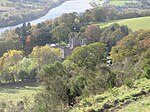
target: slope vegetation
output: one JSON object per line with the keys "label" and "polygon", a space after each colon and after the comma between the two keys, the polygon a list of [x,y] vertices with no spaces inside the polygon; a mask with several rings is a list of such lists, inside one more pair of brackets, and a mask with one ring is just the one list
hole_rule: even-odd
{"label": "slope vegetation", "polygon": [[[150,94],[150,80],[145,78],[143,79],[142,79],[135,81],[131,87],[123,86],[122,86],[118,88],[114,88],[100,95],[92,96],[88,98],[86,98],[80,101],[80,103],[74,108],[69,112],[106,112],[104,111],[111,112],[115,111],[124,112],[135,112],[139,107],[140,109],[138,112],[144,112],[150,110],[150,102],[149,98]],[[144,108],[140,108],[142,105],[143,107]]]}

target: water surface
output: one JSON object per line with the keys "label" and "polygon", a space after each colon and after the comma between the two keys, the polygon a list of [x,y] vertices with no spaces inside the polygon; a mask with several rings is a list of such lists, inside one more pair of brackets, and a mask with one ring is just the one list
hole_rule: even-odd
{"label": "water surface", "polygon": [[[33,25],[34,24],[40,23],[47,20],[54,19],[57,17],[61,16],[63,13],[68,13],[75,12],[80,13],[85,11],[86,10],[91,8],[90,4],[89,3],[93,0],[71,0],[67,1],[60,5],[50,10],[46,15],[42,17],[32,21],[27,21],[29,22]],[[15,28],[22,25],[23,24],[19,24],[19,25],[12,26],[1,28],[0,29],[0,34],[3,32],[12,28]]]}

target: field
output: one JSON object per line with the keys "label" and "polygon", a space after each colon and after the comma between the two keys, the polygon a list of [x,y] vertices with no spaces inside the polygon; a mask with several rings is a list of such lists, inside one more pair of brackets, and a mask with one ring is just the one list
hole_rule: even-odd
{"label": "field", "polygon": [[[136,0],[110,0],[110,4],[116,6],[122,6],[126,4],[127,3],[134,3],[138,1]],[[99,2],[105,1],[106,0],[94,0],[98,3]]]}
{"label": "field", "polygon": [[113,0],[109,2],[111,3],[109,4],[117,6],[122,6],[126,4],[127,3],[135,3],[137,1],[135,0]]}
{"label": "field", "polygon": [[0,3],[5,3],[9,1],[6,0],[0,0]]}
{"label": "field", "polygon": [[150,29],[150,16],[146,17],[134,18],[129,19],[119,20],[117,21],[105,22],[98,24],[101,28],[107,27],[108,26],[114,23],[118,23],[120,25],[126,25],[133,31],[137,31],[141,29]]}
{"label": "field", "polygon": [[77,106],[69,111],[72,112],[102,112],[100,111],[108,112],[112,111],[114,112],[118,111],[119,112],[149,112],[150,108],[150,80],[145,78],[143,79],[139,79],[141,80],[134,81],[133,85],[129,87],[125,86],[122,86],[118,88],[114,88],[107,91],[103,94],[91,96],[92,97],[85,98],[82,100],[80,102]]}
{"label": "field", "polygon": [[[15,107],[17,103],[18,102],[20,101],[27,102],[29,107],[33,105],[34,101],[34,97],[38,92],[42,91],[42,87],[39,86],[31,83],[30,83],[28,84],[27,85],[27,86],[21,84],[19,85],[14,85],[0,86],[0,108],[5,108],[9,105],[13,105]],[[25,107],[26,109],[26,104]]]}

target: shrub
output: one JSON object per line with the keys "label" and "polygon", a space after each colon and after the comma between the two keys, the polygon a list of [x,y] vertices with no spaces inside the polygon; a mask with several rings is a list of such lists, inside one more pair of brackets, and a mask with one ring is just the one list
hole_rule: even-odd
{"label": "shrub", "polygon": [[124,81],[124,84],[129,87],[132,87],[133,83],[132,84],[132,79],[128,78],[127,77]]}
{"label": "shrub", "polygon": [[147,67],[143,70],[145,70],[145,76],[146,78],[150,79],[150,67]]}

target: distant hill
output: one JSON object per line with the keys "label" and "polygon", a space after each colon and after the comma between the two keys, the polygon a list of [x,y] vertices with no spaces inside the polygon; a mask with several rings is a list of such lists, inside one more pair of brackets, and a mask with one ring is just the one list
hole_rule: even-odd
{"label": "distant hill", "polygon": [[51,9],[59,5],[64,2],[66,1],[64,0],[56,0],[58,1],[50,0],[0,0],[0,28],[2,28],[8,26],[12,26],[22,23],[26,21],[30,21],[38,18],[43,16]]}

